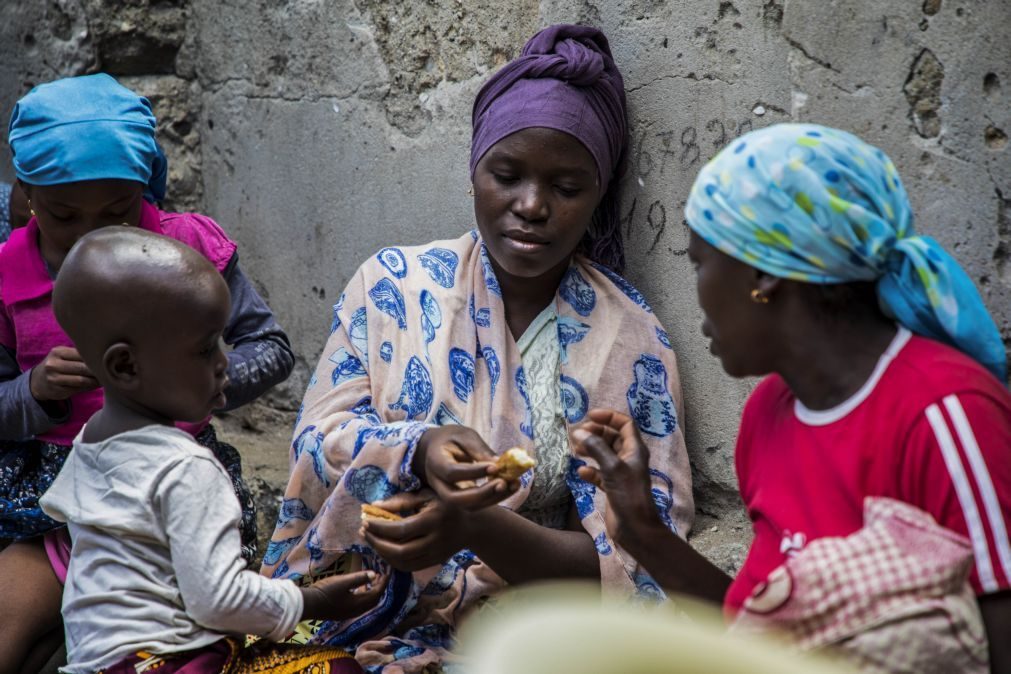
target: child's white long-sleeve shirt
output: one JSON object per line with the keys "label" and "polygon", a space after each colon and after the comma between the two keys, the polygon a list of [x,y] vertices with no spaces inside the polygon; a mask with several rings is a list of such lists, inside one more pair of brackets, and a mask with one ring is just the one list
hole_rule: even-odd
{"label": "child's white long-sleeve shirt", "polygon": [[150,426],[96,443],[82,443],[79,436],[61,472],[40,501],[46,514],[68,524],[73,546],[63,598],[63,611],[68,653],[67,673],[95,672],[141,650],[160,654],[207,646],[227,634],[258,634],[277,640],[291,632],[301,617],[304,605],[299,589],[290,580],[271,580],[246,569],[240,554],[239,518],[240,509],[226,473],[210,452],[182,431],[168,426]]}

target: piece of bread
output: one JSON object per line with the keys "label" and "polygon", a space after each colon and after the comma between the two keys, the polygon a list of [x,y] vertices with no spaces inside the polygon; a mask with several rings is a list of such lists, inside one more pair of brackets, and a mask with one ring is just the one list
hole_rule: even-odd
{"label": "piece of bread", "polygon": [[400,515],[388,511],[382,508],[369,504],[361,504],[361,518],[364,520],[371,518],[391,521],[395,521],[403,519]]}
{"label": "piece of bread", "polygon": [[510,482],[517,480],[525,473],[536,465],[536,461],[528,455],[525,450],[519,447],[513,447],[501,455],[495,464],[498,468],[497,477],[500,477]]}

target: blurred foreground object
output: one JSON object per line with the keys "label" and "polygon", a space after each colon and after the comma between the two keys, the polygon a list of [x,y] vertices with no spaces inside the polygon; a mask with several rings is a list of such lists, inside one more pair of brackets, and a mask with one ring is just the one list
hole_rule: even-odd
{"label": "blurred foreground object", "polygon": [[793,653],[777,643],[755,637],[728,636],[718,609],[678,600],[679,612],[668,607],[648,608],[641,605],[611,603],[600,598],[599,588],[575,584],[559,584],[509,593],[465,624],[460,637],[462,659],[446,670],[480,674],[494,674],[578,672],[585,674],[717,673],[724,674],[842,674],[855,671],[837,663]]}

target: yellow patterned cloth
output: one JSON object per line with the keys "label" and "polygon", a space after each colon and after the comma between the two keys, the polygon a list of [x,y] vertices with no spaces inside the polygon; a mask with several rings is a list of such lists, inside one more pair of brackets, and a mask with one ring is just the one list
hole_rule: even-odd
{"label": "yellow patterned cloth", "polygon": [[237,639],[226,638],[206,648],[171,654],[157,654],[141,651],[98,674],[142,674],[149,672],[160,674],[360,674],[363,670],[349,653],[339,648],[322,646],[304,646],[292,644],[277,644],[261,640],[245,645]]}
{"label": "yellow patterned cloth", "polygon": [[232,655],[221,674],[326,674],[361,673],[361,669],[350,654],[340,648],[317,646],[305,646],[260,642],[246,648],[239,648],[237,642],[230,641],[233,645]]}

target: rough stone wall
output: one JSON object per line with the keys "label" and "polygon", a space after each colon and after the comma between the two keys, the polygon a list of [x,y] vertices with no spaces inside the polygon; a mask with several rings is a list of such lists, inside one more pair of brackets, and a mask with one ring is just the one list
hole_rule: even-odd
{"label": "rough stone wall", "polygon": [[4,130],[0,147],[0,177],[8,181],[14,177],[5,136],[10,112],[17,99],[37,84],[66,76],[105,71],[151,100],[158,122],[159,140],[170,160],[167,208],[189,210],[203,206],[200,136],[197,121],[200,114],[199,87],[192,64],[192,53],[181,49],[188,32],[187,0],[33,0],[4,6],[5,21],[0,26],[0,115]]}
{"label": "rough stone wall", "polygon": [[[241,446],[268,508],[284,482],[288,425],[324,339],[333,302],[360,261],[383,245],[454,236],[472,223],[467,170],[470,102],[488,73],[512,57],[539,26],[561,21],[597,24],[606,30],[626,80],[632,120],[632,162],[624,180],[623,209],[630,263],[628,275],[650,299],[679,352],[699,516],[694,542],[729,571],[739,567],[749,534],[734,487],[732,452],[741,406],[753,383],[727,379],[701,337],[682,211],[694,173],[721,147],[748,130],[785,120],[816,121],[853,131],[892,155],[914,204],[918,229],[941,240],[969,270],[1011,345],[1011,93],[1011,4],[1000,0],[610,0],[459,0],[396,2],[373,0],[40,0],[11,7],[0,30],[0,105],[6,109],[32,84],[63,75],[107,69],[153,99],[163,140],[172,160],[170,192],[174,208],[197,207],[217,218],[240,243],[242,261],[289,331],[299,356],[297,372],[267,402],[224,418],[225,432]],[[0,175],[10,175],[4,147]]]}

